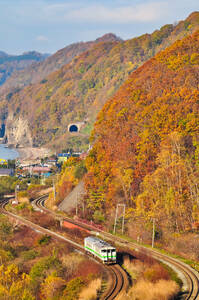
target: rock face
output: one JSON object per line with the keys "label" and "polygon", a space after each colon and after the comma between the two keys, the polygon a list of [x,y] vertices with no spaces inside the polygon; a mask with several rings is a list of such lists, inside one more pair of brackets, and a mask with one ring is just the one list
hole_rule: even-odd
{"label": "rock face", "polygon": [[29,127],[28,122],[26,119],[19,116],[20,117],[15,117],[13,113],[10,113],[7,118],[6,123],[5,138],[8,144],[11,144],[17,147],[32,147],[33,142],[32,140],[31,133]]}

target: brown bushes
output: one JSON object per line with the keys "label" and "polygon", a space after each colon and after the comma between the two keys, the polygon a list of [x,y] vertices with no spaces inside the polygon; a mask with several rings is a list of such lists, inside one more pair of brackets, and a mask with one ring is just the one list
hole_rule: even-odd
{"label": "brown bushes", "polygon": [[136,285],[132,287],[129,293],[130,296],[132,300],[141,300],[145,299],[150,300],[167,300],[174,299],[174,298],[179,291],[179,288],[177,284],[173,281],[164,280],[160,280],[155,283],[150,282],[145,280],[140,280]]}
{"label": "brown bushes", "polygon": [[190,259],[198,261],[199,259],[199,234],[193,233],[189,233],[187,234],[186,234],[175,236],[170,235],[172,236],[167,237],[167,250],[171,252],[173,252],[182,256],[188,259]]}
{"label": "brown bushes", "polygon": [[130,275],[133,281],[133,286],[128,293],[121,296],[116,299],[121,300],[125,300],[129,299],[134,300],[141,300],[145,299],[150,300],[168,300],[173,299],[179,291],[179,287],[176,282],[170,280],[170,274],[162,265],[152,258],[148,257],[144,253],[140,253],[136,259],[128,256],[124,256],[124,266]]}
{"label": "brown bushes", "polygon": [[101,285],[101,279],[97,278],[99,279],[96,279],[90,282],[90,283],[87,288],[84,288],[80,294],[79,296],[79,300],[92,300],[97,299],[97,293],[99,289],[100,291]]}
{"label": "brown bushes", "polygon": [[145,279],[151,282],[156,283],[160,278],[165,280],[169,280],[169,275],[167,271],[159,264],[158,263],[150,267],[149,267],[144,271],[143,275],[144,279]]}

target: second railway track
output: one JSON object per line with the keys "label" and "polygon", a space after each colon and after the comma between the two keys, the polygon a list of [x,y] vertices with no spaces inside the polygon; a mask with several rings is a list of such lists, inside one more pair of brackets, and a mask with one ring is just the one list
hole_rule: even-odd
{"label": "second railway track", "polygon": [[[120,266],[116,264],[117,265],[105,266],[105,267],[110,275],[111,279],[111,282],[108,287],[105,291],[100,298],[100,299],[105,300],[110,300],[115,299],[116,295],[117,297],[121,291],[126,291],[129,285],[128,277],[126,273]],[[84,255],[84,247],[80,244],[77,243],[59,234],[48,229],[42,227],[22,217],[12,213],[6,210],[5,207],[8,202],[7,198],[6,200],[1,200],[0,205],[0,212],[11,217],[18,220],[25,225],[39,232],[53,236],[54,238],[63,240],[70,244],[76,249],[80,250]],[[42,210],[45,209],[41,207],[41,203],[46,199],[46,195],[35,200],[35,204],[36,206],[40,206],[39,209]]]}
{"label": "second railway track", "polygon": [[[174,258],[164,254],[159,253],[158,251],[146,248],[140,245],[136,244],[132,242],[127,242],[123,239],[115,236],[106,232],[97,229],[101,235],[110,240],[118,242],[122,244],[126,247],[130,249],[132,248],[136,250],[141,252],[143,251],[154,258],[167,264],[177,272],[180,276],[183,282],[184,288],[183,294],[183,299],[190,300],[199,300],[199,273],[188,265]],[[44,204],[46,197],[45,195],[36,201],[36,205],[46,212],[50,213],[54,215],[59,215],[54,212],[46,208],[45,208]],[[77,221],[72,220],[64,217],[67,221],[87,229],[93,230],[93,227],[82,223]]]}

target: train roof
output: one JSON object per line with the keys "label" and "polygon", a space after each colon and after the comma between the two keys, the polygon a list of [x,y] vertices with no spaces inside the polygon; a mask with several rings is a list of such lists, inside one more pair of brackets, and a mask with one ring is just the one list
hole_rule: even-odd
{"label": "train roof", "polygon": [[94,244],[99,248],[108,248],[115,249],[115,247],[114,247],[108,243],[107,242],[95,237],[89,236],[90,237],[86,237],[85,240],[93,244]]}

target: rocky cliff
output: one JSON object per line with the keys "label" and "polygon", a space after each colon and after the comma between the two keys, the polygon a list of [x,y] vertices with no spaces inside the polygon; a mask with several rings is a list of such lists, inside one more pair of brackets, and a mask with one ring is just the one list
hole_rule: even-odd
{"label": "rocky cliff", "polygon": [[4,141],[6,140],[7,143],[10,144],[14,145],[16,147],[31,147],[33,143],[32,140],[31,133],[29,128],[28,121],[24,118],[20,116],[16,117],[12,112],[8,115],[5,126],[6,128],[5,132]]}

